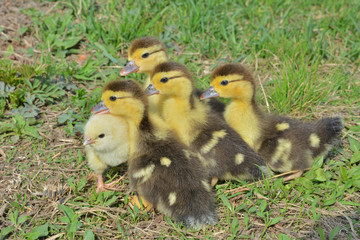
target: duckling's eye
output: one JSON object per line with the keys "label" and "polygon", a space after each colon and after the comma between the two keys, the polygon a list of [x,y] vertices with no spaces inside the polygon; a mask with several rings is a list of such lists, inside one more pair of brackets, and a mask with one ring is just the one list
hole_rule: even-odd
{"label": "duckling's eye", "polygon": [[143,53],[141,57],[143,58],[147,58],[150,54],[148,53],[144,53],[144,55]]}
{"label": "duckling's eye", "polygon": [[109,99],[111,101],[116,101],[117,97],[115,96],[110,96]]}
{"label": "duckling's eye", "polygon": [[168,81],[168,78],[166,77],[163,78],[162,79],[161,77],[160,82],[165,83]]}
{"label": "duckling's eye", "polygon": [[230,82],[228,80],[224,80],[219,83],[223,86],[225,86]]}
{"label": "duckling's eye", "polygon": [[98,135],[99,138],[101,138],[105,137],[105,134],[101,133],[103,134]]}

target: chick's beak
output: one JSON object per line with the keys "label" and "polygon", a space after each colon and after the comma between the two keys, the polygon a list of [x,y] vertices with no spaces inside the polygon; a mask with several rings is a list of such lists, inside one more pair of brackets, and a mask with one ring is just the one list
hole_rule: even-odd
{"label": "chick's beak", "polygon": [[84,140],[83,144],[84,146],[87,145],[95,143],[96,142],[89,137],[88,137]]}
{"label": "chick's beak", "polygon": [[153,84],[149,84],[149,85],[145,90],[146,94],[149,96],[157,94],[159,94],[159,91],[155,88]]}
{"label": "chick's beak", "polygon": [[213,86],[211,86],[208,90],[201,95],[200,98],[202,100],[215,97],[219,97],[220,96],[215,90]]}
{"label": "chick's beak", "polygon": [[100,101],[97,105],[92,108],[91,113],[96,114],[105,114],[110,113],[109,109],[106,107],[103,101]]}
{"label": "chick's beak", "polygon": [[139,68],[135,63],[135,60],[131,60],[133,61],[129,61],[125,66],[120,72],[121,77],[122,76],[125,76],[134,72],[136,72],[140,69]]}

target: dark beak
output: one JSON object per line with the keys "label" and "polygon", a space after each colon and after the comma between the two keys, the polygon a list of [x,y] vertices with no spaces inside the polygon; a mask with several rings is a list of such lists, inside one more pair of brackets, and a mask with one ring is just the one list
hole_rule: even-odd
{"label": "dark beak", "polygon": [[202,100],[215,97],[219,97],[220,96],[215,90],[213,86],[211,86],[208,90],[201,95],[200,98]]}
{"label": "dark beak", "polygon": [[103,114],[110,113],[109,109],[106,107],[103,101],[100,101],[97,105],[92,108],[91,113],[96,114]]}
{"label": "dark beak", "polygon": [[155,88],[153,84],[149,84],[149,85],[145,90],[146,94],[149,96],[157,94],[159,94],[159,91]]}
{"label": "dark beak", "polygon": [[129,61],[125,66],[120,72],[121,77],[122,76],[125,76],[132,73],[136,72],[140,69],[139,68],[135,63],[135,60],[131,60],[133,61]]}

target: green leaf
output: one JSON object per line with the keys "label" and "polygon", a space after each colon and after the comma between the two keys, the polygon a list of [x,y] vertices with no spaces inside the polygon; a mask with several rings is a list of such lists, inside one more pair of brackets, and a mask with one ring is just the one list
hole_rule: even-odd
{"label": "green leaf", "polygon": [[116,202],[117,198],[118,197],[114,196],[113,197],[106,201],[104,205],[105,206],[109,206],[115,202]]}
{"label": "green leaf", "polygon": [[279,221],[283,218],[279,216],[280,217],[276,217],[272,219],[271,220],[269,224],[269,226],[271,226],[277,224],[279,222],[281,222]]}
{"label": "green leaf", "polygon": [[95,238],[95,237],[92,231],[88,229],[86,229],[84,233],[84,240],[94,240]]}
{"label": "green leaf", "polygon": [[315,157],[314,162],[312,166],[314,168],[321,168],[323,164],[324,160],[324,157],[322,156],[317,158],[316,159]]}
{"label": "green leaf", "polygon": [[38,139],[42,139],[42,138],[38,132],[39,131],[35,128],[30,126],[26,126],[24,129],[24,133],[27,135],[31,136]]}
{"label": "green leaf", "polygon": [[264,212],[267,206],[267,204],[265,200],[261,200],[261,203],[259,209],[260,212]]}
{"label": "green leaf", "polygon": [[360,203],[347,201],[339,201],[341,204],[346,205],[355,206],[360,207]]}
{"label": "green leaf", "polygon": [[20,27],[20,29],[18,30],[18,34],[21,35],[22,35],[27,32],[29,28],[25,26],[24,26]]}
{"label": "green leaf", "polygon": [[280,233],[279,236],[279,240],[291,240],[291,238],[284,234]]}
{"label": "green leaf", "polygon": [[326,175],[324,169],[320,168],[318,170],[317,168],[315,172],[316,174],[315,180],[322,182],[326,181],[327,179],[326,180]]}
{"label": "green leaf", "polygon": [[320,237],[322,240],[326,240],[323,229],[322,230],[321,226],[318,227],[318,232]]}
{"label": "green leaf", "polygon": [[329,198],[331,199],[323,200],[323,204],[328,206],[332,205],[336,202],[336,198],[334,195],[333,197]]}
{"label": "green leaf", "polygon": [[20,216],[18,219],[18,224],[21,224],[25,222],[28,218],[28,216]]}
{"label": "green leaf", "polygon": [[2,123],[0,126],[0,134],[7,132],[14,131],[14,127],[13,124],[6,123]]}
{"label": "green leaf", "polygon": [[24,119],[21,115],[16,115],[14,116],[13,117],[14,125],[19,129],[23,129],[25,127],[26,123]]}
{"label": "green leaf", "polygon": [[305,178],[302,180],[302,184],[305,188],[310,189],[314,188],[313,187],[313,185],[312,181],[309,180]]}
{"label": "green leaf", "polygon": [[360,151],[360,142],[349,136],[348,138],[350,146],[350,149],[354,152]]}
{"label": "green leaf", "polygon": [[224,194],[220,194],[222,195],[220,196],[222,201],[225,205],[230,211],[234,211],[233,210],[232,206],[229,201]]}
{"label": "green leaf", "polygon": [[8,46],[5,53],[4,54],[4,58],[6,58],[14,53],[14,49],[12,45],[11,44],[9,45]]}
{"label": "green leaf", "polygon": [[353,168],[351,168],[348,172],[348,178],[354,178],[356,179],[360,177],[360,165],[358,166],[357,166]]}
{"label": "green leaf", "polygon": [[40,226],[35,227],[31,232],[26,234],[25,236],[27,236],[28,240],[34,240],[40,238],[38,237],[43,237],[48,236],[48,223],[45,224]]}
{"label": "green leaf", "polygon": [[347,170],[342,166],[340,166],[340,175],[343,181],[346,181],[348,178]]}
{"label": "green leaf", "polygon": [[68,206],[59,204],[58,207],[59,209],[63,211],[70,221],[72,220],[75,214],[73,210],[70,208]]}
{"label": "green leaf", "polygon": [[360,162],[360,151],[356,151],[352,156],[350,159],[351,164],[355,164],[359,162]]}
{"label": "green leaf", "polygon": [[342,228],[340,225],[338,225],[334,228],[333,228],[329,236],[329,240],[333,240],[335,237],[339,232]]}
{"label": "green leaf", "polygon": [[6,239],[5,238],[6,236],[15,230],[15,227],[13,226],[9,226],[7,227],[2,229],[0,235],[0,240]]}

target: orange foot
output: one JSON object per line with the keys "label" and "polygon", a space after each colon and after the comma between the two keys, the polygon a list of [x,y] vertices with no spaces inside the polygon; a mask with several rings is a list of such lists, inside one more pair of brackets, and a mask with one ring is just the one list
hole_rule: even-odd
{"label": "orange foot", "polygon": [[136,206],[140,209],[147,210],[145,211],[150,211],[153,207],[153,205],[146,200],[146,199],[142,197],[137,197],[139,196],[135,195],[132,197],[129,196],[129,205],[133,210],[134,206]]}
{"label": "orange foot", "polygon": [[100,191],[103,192],[107,189],[110,190],[115,190],[117,189],[112,186],[115,185],[117,183],[118,183],[119,180],[114,181],[110,183],[105,184],[103,180],[103,178],[102,174],[98,174],[97,187],[97,188],[96,192],[99,193]]}
{"label": "orange foot", "polygon": [[211,187],[214,187],[218,181],[218,178],[217,177],[213,177],[211,180]]}

